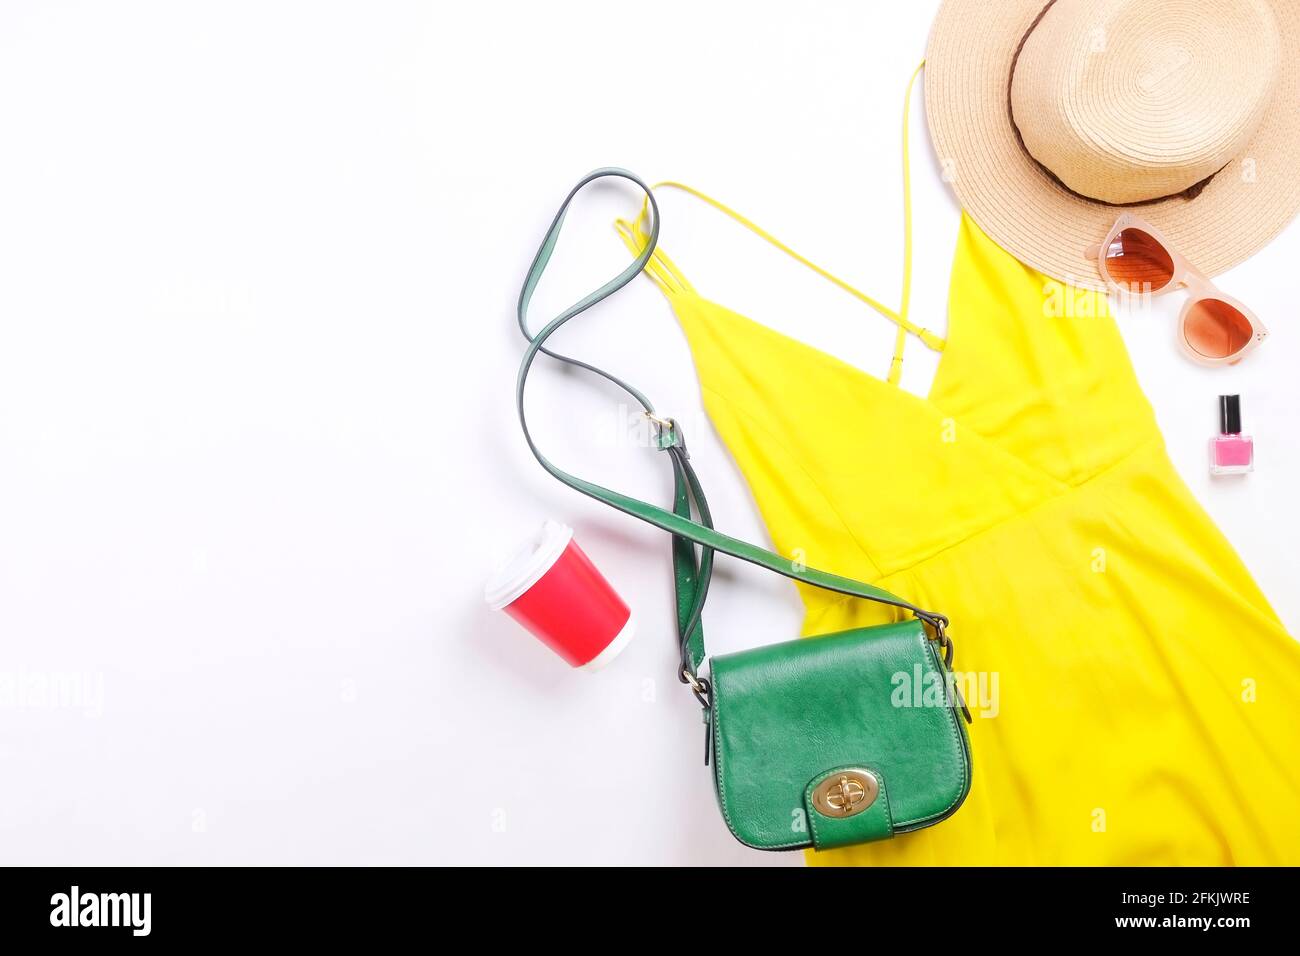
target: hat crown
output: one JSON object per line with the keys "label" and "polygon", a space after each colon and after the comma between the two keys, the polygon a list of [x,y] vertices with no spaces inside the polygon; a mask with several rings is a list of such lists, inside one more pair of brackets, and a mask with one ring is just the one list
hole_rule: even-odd
{"label": "hat crown", "polygon": [[1067,187],[1085,197],[1116,204],[1144,202],[1180,193],[1218,172],[1242,153],[1264,118],[1277,83],[1281,45],[1276,20],[1267,0],[1054,0],[1025,36],[1011,76],[1010,113],[1028,153]]}

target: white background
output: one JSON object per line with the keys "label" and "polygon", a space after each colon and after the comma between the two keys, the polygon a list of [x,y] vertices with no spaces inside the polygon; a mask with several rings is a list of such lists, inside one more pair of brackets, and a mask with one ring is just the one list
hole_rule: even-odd
{"label": "white background", "polygon": [[[714,806],[697,706],[674,681],[667,540],[555,484],[528,456],[512,414],[513,380],[522,345],[512,312],[522,274],[560,198],[589,169],[610,163],[710,190],[871,293],[896,304],[901,270],[900,119],[905,82],[921,56],[935,3],[321,3],[8,3],[0,9],[0,764],[0,861],[7,863],[802,863],[743,849],[729,837]],[[1275,334],[1243,367],[1211,372],[1186,363],[1172,342],[1177,300],[1120,322],[1181,474],[1238,548],[1292,630],[1300,623],[1297,565],[1300,382],[1295,275],[1300,227],[1221,281],[1258,310]],[[665,193],[663,244],[703,292],[880,375],[887,367],[893,327],[690,199]],[[547,516],[563,520],[635,609],[640,636],[605,673],[577,674],[480,597],[492,565]],[[721,528],[763,541],[750,497],[703,416],[688,350],[660,293],[644,279],[564,332],[564,347],[630,378],[684,423]],[[530,402],[541,439],[563,466],[664,502],[667,463],[624,437],[616,395],[543,366]],[[633,208],[632,192],[597,188],[577,208],[537,304],[539,322],[619,270],[628,258],[610,223]],[[726,562],[713,588],[706,633],[719,652],[794,636],[801,610],[787,582]],[[935,172],[918,95],[913,127],[917,184],[916,317],[941,331],[958,212]],[[1210,482],[1205,469],[1218,392],[1241,391],[1260,469],[1248,478]],[[934,359],[913,341],[904,385],[924,391]]]}

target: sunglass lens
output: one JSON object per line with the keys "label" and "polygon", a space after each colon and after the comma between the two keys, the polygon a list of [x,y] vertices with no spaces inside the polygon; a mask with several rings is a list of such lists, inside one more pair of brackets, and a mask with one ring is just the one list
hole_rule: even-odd
{"label": "sunglass lens", "polygon": [[1197,353],[1208,358],[1227,358],[1241,351],[1250,341],[1254,333],[1253,324],[1240,310],[1226,302],[1216,299],[1202,299],[1192,304],[1185,319],[1183,331],[1189,346]]}
{"label": "sunglass lens", "polygon": [[1106,267],[1111,281],[1130,292],[1140,294],[1160,291],[1172,281],[1175,270],[1173,259],[1161,243],[1143,230],[1130,228],[1121,231],[1112,240],[1106,251]]}

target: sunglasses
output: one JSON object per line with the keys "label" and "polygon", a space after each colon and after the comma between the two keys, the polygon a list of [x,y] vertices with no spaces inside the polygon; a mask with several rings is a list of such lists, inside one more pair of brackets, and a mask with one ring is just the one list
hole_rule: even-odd
{"label": "sunglasses", "polygon": [[1192,360],[1211,366],[1235,364],[1267,337],[1268,332],[1255,315],[1238,301],[1220,292],[1211,280],[1176,253],[1154,227],[1133,215],[1126,213],[1119,217],[1102,244],[1089,248],[1085,254],[1089,259],[1096,258],[1101,275],[1111,288],[1123,295],[1161,295],[1179,288],[1187,289],[1190,296],[1180,315],[1178,336],[1181,347]]}

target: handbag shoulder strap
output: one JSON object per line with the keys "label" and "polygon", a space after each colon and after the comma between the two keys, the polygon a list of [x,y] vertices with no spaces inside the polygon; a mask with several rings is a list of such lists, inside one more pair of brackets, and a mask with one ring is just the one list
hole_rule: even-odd
{"label": "handbag shoulder strap", "polygon": [[[931,627],[950,657],[952,644],[945,634],[946,616],[919,607],[879,587],[808,567],[750,543],[724,534],[713,528],[706,501],[688,456],[680,426],[673,420],[656,417],[653,403],[637,389],[607,371],[546,348],[545,343],[561,326],[628,284],[646,267],[657,246],[660,224],[658,208],[650,187],[628,170],[603,167],[588,174],[573,187],[558,210],[528,270],[518,301],[518,324],[528,342],[516,380],[516,409],[529,450],[548,473],[573,489],[672,534],[677,585],[679,627],[682,631],[682,680],[707,696],[707,684],[695,676],[705,654],[698,621],[712,568],[712,553],[720,552],[818,588],[907,610]],[[656,428],[659,448],[670,452],[674,469],[675,499],[672,511],[569,474],[545,457],[531,435],[524,406],[527,378],[539,352],[596,374],[622,389],[638,403]],[[651,211],[649,240],[638,256],[619,274],[560,313],[535,334],[530,331],[527,316],[531,299],[555,249],[568,208],[578,193],[591,182],[607,177],[627,179],[644,192]],[[698,522],[691,517],[691,504],[701,516]],[[703,548],[697,563],[695,544]]]}

